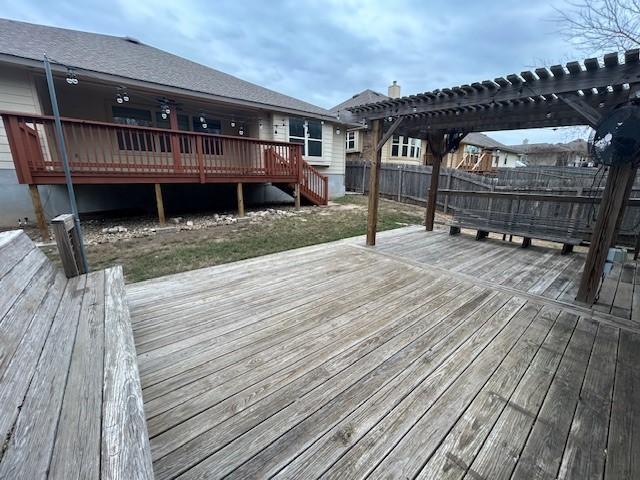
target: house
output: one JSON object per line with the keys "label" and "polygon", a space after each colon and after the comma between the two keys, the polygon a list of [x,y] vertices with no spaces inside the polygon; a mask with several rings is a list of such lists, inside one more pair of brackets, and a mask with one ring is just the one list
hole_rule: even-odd
{"label": "house", "polygon": [[513,145],[512,147],[522,152],[522,161],[529,166],[570,166],[575,167],[588,166],[592,160],[589,154],[588,142],[582,139],[577,139],[567,143],[538,143],[532,144],[527,141],[520,145]]}
{"label": "house", "polygon": [[[399,163],[420,165],[425,164],[426,154],[424,142],[420,139],[394,135],[382,148],[382,163]],[[375,145],[371,130],[361,126],[352,126],[347,129],[345,143],[347,160],[372,160],[374,156]],[[337,117],[348,121],[351,117],[347,109],[356,106],[383,101],[392,98],[400,98],[401,88],[395,80],[388,88],[388,96],[369,89],[363,91],[330,109]]]}
{"label": "house", "polygon": [[506,168],[511,168],[524,165],[520,159],[520,151],[515,147],[505,145],[482,133],[470,133],[461,140],[459,147],[456,151],[449,153],[444,160],[444,166],[451,168],[461,169],[478,173],[487,173],[499,167]]}
{"label": "house", "polygon": [[57,215],[68,210],[61,159],[58,152],[51,106],[43,64],[43,53],[51,60],[53,76],[80,213],[126,208],[172,190],[180,201],[188,201],[192,193],[207,198],[216,188],[251,196],[268,200],[283,191],[314,203],[326,203],[327,198],[344,195],[345,142],[344,125],[332,112],[144,44],[132,37],[118,37],[0,19],[0,203],[0,225],[15,225],[19,219]]}

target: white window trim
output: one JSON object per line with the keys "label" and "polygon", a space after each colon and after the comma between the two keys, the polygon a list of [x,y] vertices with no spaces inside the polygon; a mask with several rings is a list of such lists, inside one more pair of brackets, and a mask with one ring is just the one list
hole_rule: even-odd
{"label": "white window trim", "polygon": [[[391,158],[402,158],[413,159],[420,160],[422,153],[422,149],[421,140],[409,137],[400,136],[394,137],[392,137],[391,152]],[[393,147],[398,145],[398,154],[393,156]],[[403,148],[407,146],[407,155],[403,155]],[[399,140],[397,141],[395,140],[396,137]]]}
{"label": "white window trim", "polygon": [[[304,120],[303,127],[304,125],[304,137],[294,136],[290,135],[290,125],[289,128],[289,139],[295,139],[304,141],[303,146],[303,157],[310,160],[310,162],[318,162],[322,161],[324,155],[323,134],[323,123],[319,121],[321,128],[321,139],[310,138],[308,131],[308,120]],[[315,156],[307,155],[309,144],[309,142],[320,142],[321,151],[321,156]]]}
{"label": "white window trim", "polygon": [[[345,137],[345,147],[347,152],[358,152],[359,150],[359,132],[354,130],[355,131],[347,131]],[[349,143],[349,136],[353,134],[353,140],[354,146],[350,149],[348,145]]]}

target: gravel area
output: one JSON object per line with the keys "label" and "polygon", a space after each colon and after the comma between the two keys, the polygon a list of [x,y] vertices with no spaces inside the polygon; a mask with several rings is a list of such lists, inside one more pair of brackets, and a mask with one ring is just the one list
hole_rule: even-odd
{"label": "gravel area", "polygon": [[136,238],[149,237],[183,231],[201,230],[229,225],[248,223],[260,223],[284,217],[302,217],[313,212],[314,207],[305,207],[298,210],[289,208],[254,210],[246,212],[246,217],[239,217],[232,213],[192,214],[167,218],[166,225],[160,225],[155,218],[147,217],[133,217],[110,219],[86,220],[82,222],[84,238],[87,245],[94,245]]}

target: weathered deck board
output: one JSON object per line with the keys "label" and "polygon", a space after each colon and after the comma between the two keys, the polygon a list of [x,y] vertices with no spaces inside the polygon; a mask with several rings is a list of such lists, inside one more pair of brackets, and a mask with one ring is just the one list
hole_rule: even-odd
{"label": "weathered deck board", "polygon": [[[1,279],[0,300],[5,313],[0,320],[0,479],[151,479],[153,475],[134,346],[124,291],[124,280],[121,270],[100,271],[68,279],[40,252],[23,232],[0,233],[0,264],[8,266]],[[131,379],[126,381],[114,381],[121,378]],[[108,281],[105,289],[105,274]]]}
{"label": "weathered deck board", "polygon": [[[137,346],[155,478],[361,478],[497,478],[549,476],[602,475],[606,468],[610,477],[634,471],[633,440],[637,428],[631,404],[640,402],[638,375],[632,371],[640,323],[615,315],[633,311],[634,265],[620,266],[609,308],[604,312],[568,301],[584,260],[580,253],[562,257],[558,251],[536,246],[524,250],[514,244],[407,229],[383,234],[376,248],[364,248],[354,239],[293,251],[149,281],[128,287],[135,341]],[[608,458],[597,456],[607,443]]]}
{"label": "weathered deck board", "polygon": [[38,363],[41,367],[36,369],[7,448],[0,464],[0,478],[42,478],[46,477],[54,444],[57,424],[55,420],[61,407],[78,320],[85,282],[85,277],[77,277],[68,282],[61,303],[55,315],[51,329]]}

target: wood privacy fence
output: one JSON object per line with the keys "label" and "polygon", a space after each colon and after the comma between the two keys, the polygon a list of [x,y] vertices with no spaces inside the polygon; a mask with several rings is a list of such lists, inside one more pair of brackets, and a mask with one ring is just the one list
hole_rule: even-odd
{"label": "wood privacy fence", "polygon": [[[547,167],[534,168],[524,167],[513,169],[498,169],[497,177],[487,177],[447,168],[441,168],[437,204],[446,213],[452,214],[454,220],[499,231],[527,233],[533,238],[568,239],[576,243],[589,240],[596,217],[599,202],[606,180],[606,172],[593,168]],[[431,167],[401,164],[383,164],[380,173],[380,193],[385,197],[408,203],[426,204],[427,194],[431,178]],[[640,226],[640,186],[637,179],[622,224],[618,240],[622,245],[635,246]],[[370,163],[365,161],[347,162],[345,183],[347,191],[368,194]]]}

